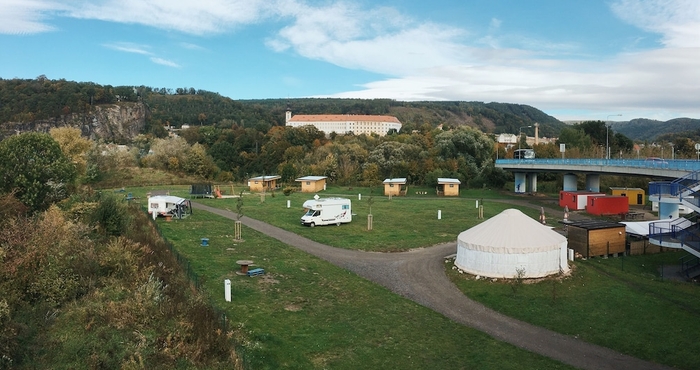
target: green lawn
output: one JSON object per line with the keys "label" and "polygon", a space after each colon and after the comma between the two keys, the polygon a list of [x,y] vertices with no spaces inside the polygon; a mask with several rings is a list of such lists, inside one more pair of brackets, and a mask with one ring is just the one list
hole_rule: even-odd
{"label": "green lawn", "polygon": [[458,287],[468,296],[507,315],[625,353],[636,357],[685,369],[696,369],[700,363],[700,342],[696,339],[700,329],[700,296],[697,285],[663,279],[657,270],[657,266],[674,264],[684,252],[671,252],[661,254],[603,259],[599,258],[575,262],[572,275],[561,279],[546,279],[535,283],[519,284],[503,280],[481,279],[477,281],[474,277],[448,268],[448,274]]}
{"label": "green lawn", "polygon": [[[516,285],[502,281],[473,280],[448,268],[448,274],[466,295],[510,316],[641,358],[685,369],[697,368],[700,358],[700,343],[696,340],[700,329],[700,296],[697,285],[662,280],[656,269],[661,265],[675,264],[682,253],[665,253],[656,255],[576,261],[571,276],[561,280],[549,279],[535,283]],[[339,189],[330,189],[328,194],[337,194],[353,199],[353,212],[357,214],[351,224],[310,228],[299,225],[303,201],[310,198],[311,194],[267,195],[263,201],[259,194],[245,195],[243,211],[247,216],[260,219],[320,242],[345,248],[379,251],[400,251],[455,240],[460,232],[482,221],[478,219],[475,200],[480,194],[465,195],[459,198],[410,197],[389,199],[382,196],[373,196],[374,230],[367,232],[368,196],[363,194],[362,199]],[[273,325],[305,327],[294,318],[294,312],[311,312],[318,309],[317,300],[331,306],[351,304],[348,314],[376,316],[377,310],[370,301],[373,295],[381,305],[381,313],[396,302],[412,305],[384,290],[295,250],[268,239],[248,229],[243,229],[246,242],[233,248],[247,248],[244,254],[221,249],[223,244],[231,244],[232,221],[225,221],[220,232],[206,232],[207,225],[194,226],[188,231],[177,232],[176,225],[188,225],[200,219],[214,217],[199,211],[193,218],[164,225],[179,246],[186,234],[188,248],[197,253],[211,253],[215,256],[187,255],[193,262],[201,266],[203,274],[218,282],[210,288],[216,292],[224,276],[221,272],[207,271],[209,265],[201,261],[228,260],[230,272],[237,268],[230,262],[242,258],[250,258],[261,264],[272,264],[274,259],[268,250],[284,251],[284,262],[278,262],[295,273],[279,271],[290,280],[274,277],[279,283],[255,285],[251,282],[264,280],[244,279],[243,295],[250,294],[279,295],[284,320]],[[495,202],[494,197],[509,198],[495,193],[484,195],[484,220],[507,208],[516,206],[535,219],[539,211],[513,203]],[[208,199],[201,202],[217,207],[236,210],[236,199]],[[412,323],[438,315],[417,306],[409,318]],[[203,249],[199,246],[199,237],[209,237],[217,248]],[[263,316],[253,330],[271,331]],[[259,311],[242,309],[243,317],[255,317]],[[341,327],[332,329],[340,338],[348,335]],[[352,306],[353,296],[358,296],[365,306]],[[296,291],[295,295],[286,295],[285,290]],[[350,294],[348,284],[358,290]],[[442,214],[442,220],[437,219],[438,208]],[[557,216],[548,215],[551,224]],[[321,272],[319,266],[334,272]],[[281,288],[286,281],[291,284],[288,288]],[[443,339],[450,343],[452,334]]]}
{"label": "green lawn", "polygon": [[[570,367],[497,341],[478,331],[459,325],[432,311],[399,296],[354,274],[244,227],[243,242],[235,242],[232,237],[233,221],[205,212],[199,212],[187,219],[168,222],[158,220],[162,232],[189,261],[216,305],[225,310],[243,343],[239,351],[250,369],[289,369],[330,368],[334,369],[381,368],[416,369],[435,368],[456,369],[460,368],[497,369],[566,369]],[[235,275],[239,268],[235,260],[250,259],[267,271],[265,276],[252,278]],[[229,303],[224,301],[224,279],[232,279],[233,300]],[[202,237],[209,238],[209,247],[200,246]]]}

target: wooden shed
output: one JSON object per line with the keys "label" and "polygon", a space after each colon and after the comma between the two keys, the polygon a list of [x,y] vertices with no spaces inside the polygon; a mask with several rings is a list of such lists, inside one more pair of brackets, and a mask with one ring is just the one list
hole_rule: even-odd
{"label": "wooden shed", "polygon": [[383,181],[384,187],[384,195],[391,196],[399,196],[406,195],[407,191],[407,182],[406,178],[393,178],[391,179],[386,179]]}
{"label": "wooden shed", "polygon": [[301,193],[312,193],[324,190],[326,189],[326,182],[327,176],[306,176],[304,177],[298,178],[294,181],[301,183]]}
{"label": "wooden shed", "polygon": [[611,194],[617,196],[626,196],[628,199],[628,205],[645,205],[645,191],[640,188],[613,187],[610,187]]}
{"label": "wooden shed", "polygon": [[587,203],[586,212],[590,214],[601,216],[602,215],[623,215],[629,212],[628,198],[625,196],[609,196],[589,196],[587,199]]}
{"label": "wooden shed", "polygon": [[606,194],[598,192],[580,191],[560,191],[560,196],[559,203],[560,207],[568,207],[571,211],[580,210],[584,210],[587,205],[587,200],[589,196],[602,196]]}
{"label": "wooden shed", "polygon": [[459,196],[459,185],[461,184],[460,180],[452,178],[438,178],[437,180],[438,184],[437,189],[437,196]]}
{"label": "wooden shed", "polygon": [[568,227],[568,247],[585,258],[613,255],[625,252],[626,242],[625,224],[598,220],[584,220],[582,221],[575,221],[567,223]]}
{"label": "wooden shed", "polygon": [[269,175],[265,176],[260,176],[251,178],[247,181],[251,192],[258,192],[269,191],[277,189],[277,181],[282,177],[275,175]]}

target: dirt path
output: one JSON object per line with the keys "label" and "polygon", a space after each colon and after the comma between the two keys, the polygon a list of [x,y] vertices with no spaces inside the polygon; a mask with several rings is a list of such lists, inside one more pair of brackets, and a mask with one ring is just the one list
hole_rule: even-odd
{"label": "dirt path", "polygon": [[[244,225],[343,268],[347,269],[394,292],[442,314],[455,321],[486,333],[497,339],[582,369],[601,370],[606,369],[613,370],[670,369],[665,366],[648,362],[539,327],[502,315],[465,296],[447,277],[444,270],[444,258],[456,253],[456,242],[399,253],[382,253],[355,251],[336,248],[319,243],[255,219],[244,217],[240,220]],[[194,208],[211,212],[232,219],[236,219],[236,213],[192,202]]]}

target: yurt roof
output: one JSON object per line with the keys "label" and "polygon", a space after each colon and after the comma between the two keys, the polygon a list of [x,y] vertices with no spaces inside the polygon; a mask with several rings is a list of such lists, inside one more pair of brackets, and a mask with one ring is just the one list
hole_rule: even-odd
{"label": "yurt roof", "polygon": [[560,248],[562,244],[567,242],[567,238],[516,209],[507,209],[499,214],[459,234],[458,243],[466,248],[487,252],[510,254],[543,252]]}

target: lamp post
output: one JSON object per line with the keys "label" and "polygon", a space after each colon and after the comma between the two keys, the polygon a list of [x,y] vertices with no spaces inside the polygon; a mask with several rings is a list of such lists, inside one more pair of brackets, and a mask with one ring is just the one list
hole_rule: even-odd
{"label": "lamp post", "polygon": [[623,116],[620,114],[611,114],[606,117],[606,123],[605,121],[606,131],[606,159],[610,160],[610,156],[609,137],[609,127],[608,123],[609,117],[614,116]]}
{"label": "lamp post", "polygon": [[522,132],[522,128],[530,128],[533,126],[531,125],[527,126],[523,126],[519,128],[518,145],[518,149],[521,149],[520,143],[521,143]]}

